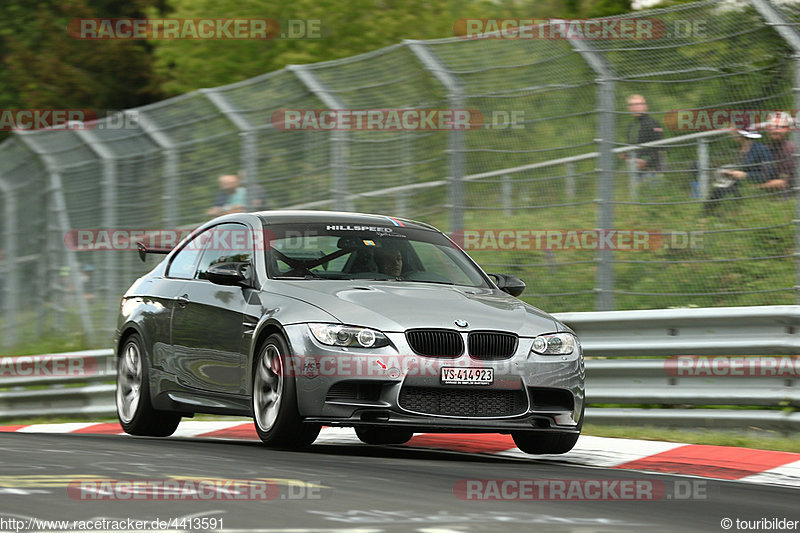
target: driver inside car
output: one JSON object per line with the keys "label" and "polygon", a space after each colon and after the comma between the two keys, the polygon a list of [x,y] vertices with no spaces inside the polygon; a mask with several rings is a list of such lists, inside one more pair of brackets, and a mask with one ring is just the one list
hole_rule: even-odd
{"label": "driver inside car", "polygon": [[390,276],[397,277],[401,276],[403,271],[403,257],[401,251],[395,248],[380,248],[375,251],[375,260],[379,272]]}

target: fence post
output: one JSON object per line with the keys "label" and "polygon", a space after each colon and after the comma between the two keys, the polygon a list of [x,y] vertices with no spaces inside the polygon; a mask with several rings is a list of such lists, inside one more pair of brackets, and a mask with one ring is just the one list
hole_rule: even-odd
{"label": "fence post", "polygon": [[[410,161],[411,148],[410,144],[411,132],[401,131],[402,139],[402,160],[404,163],[403,169],[401,174],[407,184],[413,183],[413,172],[409,170],[411,166],[407,163]],[[404,217],[410,216],[408,212],[408,202],[409,194],[406,190],[396,194],[395,207],[397,216]]]}
{"label": "fence post", "polygon": [[145,114],[140,111],[137,116],[139,125],[143,132],[157,145],[162,149],[164,156],[163,166],[164,170],[164,192],[162,197],[164,210],[163,215],[164,229],[174,230],[178,225],[179,215],[177,208],[178,186],[179,159],[173,142],[168,135],[159,130],[155,124]]}
{"label": "fence post", "polygon": [[[597,75],[597,112],[599,116],[597,133],[598,155],[597,210],[596,221],[597,229],[602,232],[613,229],[614,221],[614,185],[615,165],[614,142],[616,134],[616,91],[615,74],[605,58],[592,47],[588,41],[577,39],[568,39],[571,46],[578,52]],[[613,251],[598,247],[596,255],[597,265],[595,291],[597,295],[595,305],[597,311],[614,310],[614,274]]]}
{"label": "fence post", "polygon": [[[450,233],[464,229],[464,175],[465,171],[464,148],[464,131],[454,129],[449,132],[449,151],[450,174],[448,178],[449,183],[451,208]],[[412,40],[404,40],[409,48],[427,70],[432,73],[447,91],[447,99],[450,109],[463,109],[465,105],[465,96],[463,87],[459,79],[450,72],[442,61],[438,58],[424,41]]]}
{"label": "fence post", "polygon": [[[239,114],[227,98],[215,89],[201,89],[200,91],[220,113],[227,117],[240,132],[240,165],[244,174],[240,184],[245,188],[247,208],[251,209],[255,208],[253,191],[256,190],[254,186],[258,170],[258,152],[254,128],[247,118]],[[266,206],[260,206],[262,210]]]}
{"label": "fence post", "polygon": [[704,200],[708,199],[709,195],[710,177],[710,160],[709,156],[708,141],[704,136],[698,139],[697,153],[698,163],[698,193],[699,199]]}
{"label": "fence post", "polygon": [[[55,213],[55,222],[60,231],[62,240],[70,229],[69,215],[66,202],[60,173],[57,171],[58,165],[51,155],[49,154],[34,141],[32,134],[21,131],[17,133],[21,142],[27,146],[31,151],[39,156],[44,163],[49,176],[49,193]],[[66,258],[69,271],[77,297],[77,305],[83,329],[88,338],[94,340],[94,329],[86,300],[82,276],[75,251],[63,246],[63,254]]]}
{"label": "fence post", "polygon": [[503,208],[503,212],[505,216],[512,216],[512,187],[509,175],[505,174],[501,177],[501,200]]}
{"label": "fence post", "polygon": [[[76,135],[102,162],[102,195],[103,229],[107,231],[117,226],[117,171],[115,154],[102,143],[94,129],[85,129],[81,126],[73,130]],[[117,307],[119,302],[115,297],[115,289],[120,289],[118,251],[112,250],[104,254],[105,264],[105,270],[103,278],[104,287],[102,289],[103,299],[106,304],[106,325],[112,331],[116,324]]]}
{"label": "fence post", "polygon": [[[335,130],[331,134],[331,153],[330,157],[332,173],[331,186],[331,195],[335,205],[345,211],[352,211],[354,207],[352,200],[347,193],[348,189],[349,160],[348,147],[349,141],[347,132]],[[330,109],[345,109],[344,104],[309,70],[305,66],[297,65],[290,65],[286,68],[294,73],[301,82]]]}
{"label": "fence post", "polygon": [[567,200],[573,200],[575,196],[575,164],[571,162],[565,163],[565,169],[566,175],[565,182],[566,196]]}
{"label": "fence post", "polygon": [[626,160],[628,172],[629,188],[630,197],[632,201],[638,200],[639,176],[639,170],[636,164],[636,160],[638,156],[637,151],[633,151],[628,153]]}
{"label": "fence post", "polygon": [[0,191],[3,195],[5,207],[4,212],[4,224],[5,242],[4,255],[5,271],[3,272],[5,331],[3,338],[3,348],[10,348],[17,342],[16,329],[16,318],[19,312],[18,298],[18,265],[17,261],[18,253],[16,241],[17,237],[17,216],[16,193],[9,183],[0,175]]}
{"label": "fence post", "polygon": [[[794,109],[800,109],[800,34],[795,30],[796,25],[784,18],[782,14],[776,9],[772,3],[766,0],[750,0],[751,4],[767,23],[783,38],[793,51],[792,62],[794,69],[794,75],[792,91],[794,96]],[[796,303],[800,305],[800,181],[800,154],[796,149],[793,155],[795,159],[795,173],[792,190],[795,198],[795,213],[793,221],[795,225],[795,246],[794,255],[796,259],[795,272],[795,281]],[[800,145],[800,132],[795,124],[792,133],[792,140],[796,148]]]}

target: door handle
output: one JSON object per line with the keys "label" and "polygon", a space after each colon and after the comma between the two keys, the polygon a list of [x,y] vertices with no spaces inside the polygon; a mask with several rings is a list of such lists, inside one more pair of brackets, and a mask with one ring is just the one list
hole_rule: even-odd
{"label": "door handle", "polygon": [[188,294],[184,294],[182,295],[177,297],[176,300],[181,308],[185,308],[186,306],[189,302],[189,298]]}

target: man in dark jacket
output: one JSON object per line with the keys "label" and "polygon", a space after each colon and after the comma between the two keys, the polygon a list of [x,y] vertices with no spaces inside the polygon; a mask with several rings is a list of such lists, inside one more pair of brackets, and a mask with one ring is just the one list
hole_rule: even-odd
{"label": "man in dark jacket", "polygon": [[[646,100],[641,94],[632,94],[627,99],[628,111],[632,114],[633,120],[629,123],[626,134],[627,144],[638,145],[663,139],[663,128],[656,120],[646,114],[648,108]],[[663,149],[655,147],[642,147],[637,150],[635,162],[638,170],[645,173],[655,173],[664,171],[664,158]],[[624,153],[622,158],[627,158]]]}

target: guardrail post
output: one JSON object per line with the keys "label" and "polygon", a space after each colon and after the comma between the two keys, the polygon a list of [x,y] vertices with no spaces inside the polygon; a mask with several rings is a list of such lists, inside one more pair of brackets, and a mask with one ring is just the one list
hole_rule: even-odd
{"label": "guardrail post", "polygon": [[146,114],[138,112],[138,123],[144,133],[157,145],[161,148],[164,156],[163,166],[164,171],[163,216],[164,229],[174,230],[177,226],[179,218],[177,206],[178,190],[179,158],[172,140],[153,123]]}
{"label": "guardrail post", "polygon": [[[349,160],[348,148],[349,140],[347,132],[335,130],[331,134],[331,152],[330,157],[331,175],[331,196],[338,209],[346,211],[354,211],[354,205],[347,193],[348,188]],[[301,82],[330,109],[345,109],[344,105],[307,67],[299,65],[288,65],[287,69],[294,73]]]}
{"label": "guardrail post", "polygon": [[213,89],[201,89],[200,92],[216,107],[218,111],[229,119],[240,132],[241,168],[241,186],[245,188],[247,208],[251,210],[258,206],[258,210],[266,209],[264,205],[256,206],[254,202],[255,182],[258,170],[258,152],[254,128],[247,118],[239,114],[227,98],[221,93]]}
{"label": "guardrail post", "polygon": [[5,207],[4,212],[4,223],[5,243],[3,260],[5,267],[3,274],[5,334],[3,336],[3,348],[11,348],[17,341],[16,329],[17,325],[16,318],[19,312],[19,307],[17,298],[19,285],[18,281],[17,218],[17,209],[16,194],[13,187],[0,175],[0,191],[3,195]]}
{"label": "guardrail post", "polygon": [[[464,229],[464,177],[465,169],[464,132],[453,128],[449,134],[449,151],[450,175],[448,179],[450,186],[450,202],[451,206],[450,233]],[[405,40],[409,48],[422,64],[447,90],[447,98],[450,109],[463,109],[465,105],[465,94],[462,84],[447,68],[443,62],[438,58],[424,41],[412,40]]]}
{"label": "guardrail post", "polygon": [[[603,56],[594,49],[589,42],[579,39],[568,39],[571,46],[578,52],[597,75],[597,102],[598,124],[597,135],[598,153],[597,210],[596,221],[597,229],[601,231],[614,229],[614,181],[615,169],[614,144],[616,133],[616,91],[615,74]],[[614,274],[613,251],[598,247],[596,255],[597,265],[595,290],[597,294],[595,305],[597,311],[614,310]]]}
{"label": "guardrail post", "polygon": [[[794,75],[792,91],[794,96],[794,109],[800,109],[800,33],[795,29],[796,25],[786,19],[768,0],[748,0],[765,21],[769,25],[774,29],[793,50],[792,61],[794,69]],[[794,253],[796,260],[795,287],[796,295],[796,302],[800,305],[800,153],[795,149],[793,156],[795,160],[795,173],[792,190],[795,198],[795,213],[794,217],[795,229],[795,249]],[[792,133],[792,140],[795,147],[800,146],[800,133],[796,123]]]}

